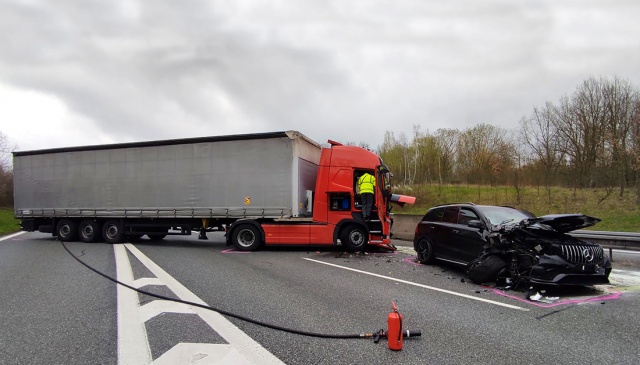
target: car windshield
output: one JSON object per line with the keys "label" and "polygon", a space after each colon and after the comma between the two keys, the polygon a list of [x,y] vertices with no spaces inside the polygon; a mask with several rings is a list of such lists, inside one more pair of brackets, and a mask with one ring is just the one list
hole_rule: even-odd
{"label": "car windshield", "polygon": [[489,220],[491,224],[496,225],[507,222],[512,223],[516,223],[528,218],[532,218],[532,216],[525,213],[516,209],[507,207],[491,206],[481,206],[477,208],[485,215],[485,217]]}

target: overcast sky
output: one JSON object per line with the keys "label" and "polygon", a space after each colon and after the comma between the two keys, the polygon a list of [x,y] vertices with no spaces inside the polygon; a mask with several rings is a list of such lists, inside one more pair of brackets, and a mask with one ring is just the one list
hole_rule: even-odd
{"label": "overcast sky", "polygon": [[296,129],[321,144],[330,139],[379,147],[386,131],[410,136],[414,125],[432,133],[441,128],[465,129],[483,123],[517,129],[519,120],[547,101],[556,102],[589,77],[620,78],[640,87],[640,0],[620,0],[508,0],[266,1],[230,1],[105,0],[83,1],[52,0],[0,0],[0,130],[18,150],[289,130]]}

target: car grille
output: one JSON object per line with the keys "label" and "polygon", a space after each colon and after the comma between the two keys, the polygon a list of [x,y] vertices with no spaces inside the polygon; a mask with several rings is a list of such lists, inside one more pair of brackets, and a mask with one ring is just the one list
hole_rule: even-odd
{"label": "car grille", "polygon": [[570,262],[575,264],[579,264],[598,263],[602,261],[604,256],[604,251],[601,246],[573,245],[561,245],[562,255],[564,259]]}

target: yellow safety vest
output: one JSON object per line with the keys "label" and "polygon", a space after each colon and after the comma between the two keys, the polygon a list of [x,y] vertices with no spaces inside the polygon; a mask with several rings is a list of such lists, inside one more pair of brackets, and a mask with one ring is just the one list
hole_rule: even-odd
{"label": "yellow safety vest", "polygon": [[371,174],[367,173],[365,173],[358,179],[358,183],[359,193],[362,194],[367,193],[374,194],[375,178]]}

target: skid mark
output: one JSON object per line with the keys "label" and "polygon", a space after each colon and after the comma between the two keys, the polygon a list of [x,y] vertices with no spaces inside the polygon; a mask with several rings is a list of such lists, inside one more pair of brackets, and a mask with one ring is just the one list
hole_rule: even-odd
{"label": "skid mark", "polygon": [[554,303],[543,303],[537,302],[511,295],[507,294],[501,290],[489,287],[483,287],[486,289],[498,295],[512,299],[538,307],[545,308],[551,308],[564,305],[575,304],[580,304],[592,302],[604,301],[611,300],[615,300],[620,298],[623,292],[615,292],[595,297],[583,299],[574,299],[560,300]]}

